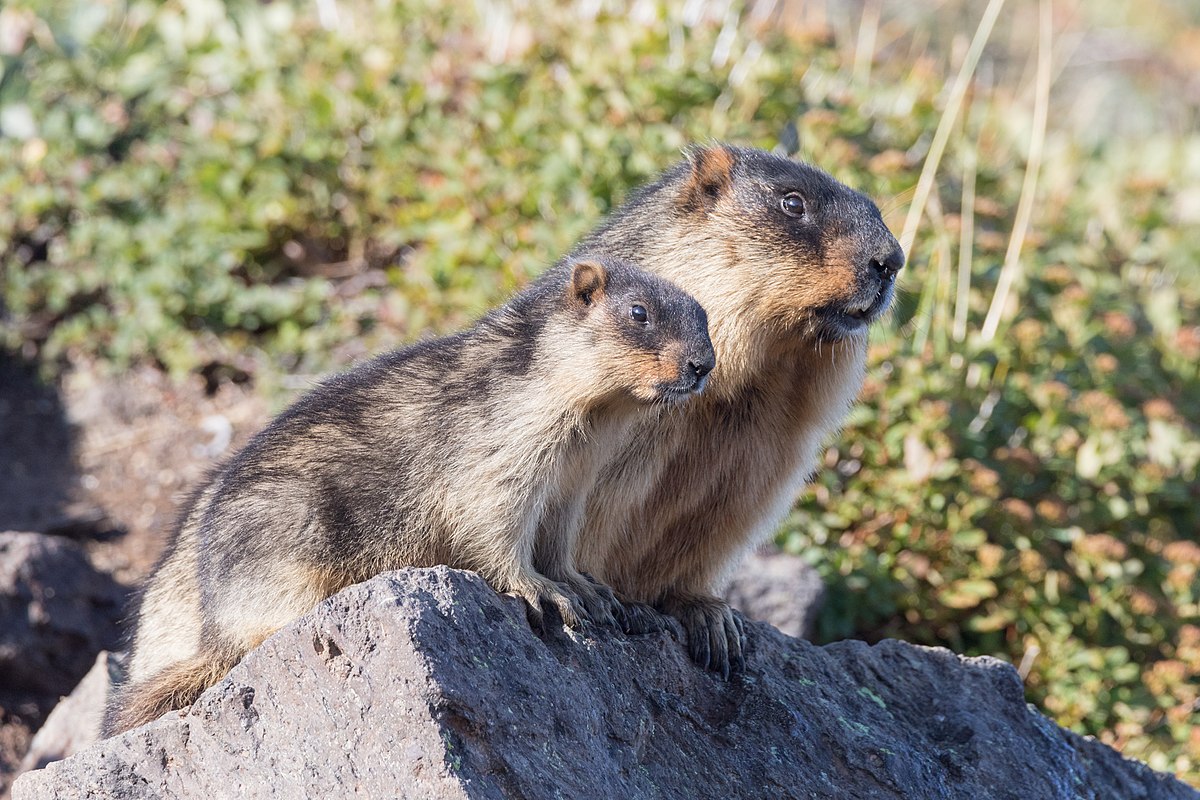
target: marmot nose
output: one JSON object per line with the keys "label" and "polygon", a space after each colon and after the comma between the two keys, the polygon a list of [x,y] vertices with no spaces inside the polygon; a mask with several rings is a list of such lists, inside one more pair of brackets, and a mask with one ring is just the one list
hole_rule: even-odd
{"label": "marmot nose", "polygon": [[905,264],[905,256],[903,250],[895,243],[884,255],[872,259],[871,266],[884,281],[891,281]]}
{"label": "marmot nose", "polygon": [[715,365],[715,356],[711,354],[704,354],[706,355],[694,356],[688,361],[688,368],[692,373],[694,382],[692,387],[696,391],[701,391],[706,383],[706,376],[711,372]]}

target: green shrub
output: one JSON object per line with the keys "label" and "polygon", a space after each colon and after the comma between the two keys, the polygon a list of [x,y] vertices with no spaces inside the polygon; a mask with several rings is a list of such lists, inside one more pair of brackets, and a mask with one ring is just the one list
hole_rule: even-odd
{"label": "green shrub", "polygon": [[[1048,164],[1039,192],[1045,198],[1024,258],[1029,279],[1001,336],[985,342],[978,332],[995,286],[1021,178],[1018,140],[981,137],[976,205],[962,209],[963,155],[980,133],[972,129],[954,141],[939,193],[944,212],[913,250],[893,331],[876,336],[866,390],[812,490],[797,506],[780,536],[784,546],[808,557],[826,579],[832,597],[819,622],[820,639],[898,637],[972,653],[1005,654],[1023,669],[1030,698],[1060,723],[1094,735],[1159,768],[1200,780],[1200,542],[1200,428],[1200,239],[1188,232],[1183,192],[1200,177],[1200,140],[1162,136],[1150,143],[1118,140],[1089,152],[1073,152],[1065,133],[1051,139],[1055,161]],[[976,233],[965,337],[953,337],[956,256],[944,242],[956,242],[965,214],[974,214]],[[813,123],[836,126],[853,117],[860,97]],[[981,132],[1012,109],[997,105],[982,115]],[[921,132],[900,127],[888,134],[902,144]],[[915,124],[933,128],[928,114]]]}
{"label": "green shrub", "polygon": [[[33,116],[34,130],[0,140],[0,259],[3,264],[7,344],[33,346],[46,361],[97,355],[118,365],[149,357],[178,372],[258,346],[285,369],[325,368],[339,360],[312,355],[383,323],[392,341],[462,324],[553,261],[624,189],[646,180],[691,140],[708,138],[718,126],[730,137],[769,145],[778,121],[728,113],[716,127],[712,107],[719,98],[750,112],[760,100],[743,91],[720,91],[729,71],[710,67],[711,35],[687,36],[676,49],[677,66],[658,58],[669,40],[662,25],[639,29],[610,18],[579,26],[571,15],[548,13],[544,27],[513,36],[523,56],[491,63],[468,18],[439,4],[412,2],[383,10],[364,4],[343,4],[342,28],[325,31],[304,5],[195,2],[45,3],[12,6],[6,13],[30,29],[22,51],[5,56],[4,107]],[[760,72],[776,103],[796,107],[801,90],[787,87],[791,75],[769,65]]]}

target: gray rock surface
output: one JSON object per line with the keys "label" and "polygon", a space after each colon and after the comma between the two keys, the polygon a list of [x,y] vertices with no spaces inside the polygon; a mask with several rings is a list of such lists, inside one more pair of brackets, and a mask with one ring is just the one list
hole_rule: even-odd
{"label": "gray rock surface", "polygon": [[110,653],[101,651],[91,668],[76,688],[56,705],[34,737],[24,758],[18,769],[19,773],[41,768],[54,761],[60,760],[96,742],[100,737],[101,722],[110,691],[109,666]]}
{"label": "gray rock surface", "polygon": [[1061,729],[1026,705],[1016,671],[999,661],[887,641],[874,646],[852,641],[821,647],[784,636],[765,624],[748,624],[748,673],[727,683],[696,668],[669,632],[632,638],[609,632],[553,633],[545,641],[532,635],[519,602],[498,596],[473,574],[438,568],[389,573],[343,591],[264,643],[186,712],[177,712],[17,779],[16,800],[173,797],[324,798],[353,797],[452,798],[872,798],[1039,800],[1185,799],[1200,797],[1181,783]]}
{"label": "gray rock surface", "polygon": [[811,638],[817,617],[825,598],[824,584],[815,570],[800,557],[768,549],[745,559],[728,586],[725,597],[733,607],[752,619],[769,623],[787,635],[799,638]]}
{"label": "gray rock surface", "polygon": [[90,668],[99,650],[115,646],[120,636],[118,623],[126,593],[112,578],[94,570],[81,547],[65,539],[39,533],[0,532],[0,685],[7,691],[49,695],[56,697],[70,691]]}

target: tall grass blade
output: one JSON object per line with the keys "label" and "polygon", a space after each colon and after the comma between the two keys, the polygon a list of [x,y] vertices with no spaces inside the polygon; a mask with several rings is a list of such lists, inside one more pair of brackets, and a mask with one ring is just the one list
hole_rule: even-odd
{"label": "tall grass blade", "polygon": [[900,244],[906,253],[910,253],[922,217],[944,152],[972,77],[999,14],[1004,4],[1004,0],[991,0],[985,10],[957,76],[945,109],[942,114],[917,184],[917,190],[907,216],[900,240]]}
{"label": "tall grass blade", "polygon": [[981,331],[982,340],[986,343],[993,339],[1014,286],[1021,275],[1020,254],[1028,231],[1043,153],[1048,115],[1049,96],[1052,79],[1052,0],[1041,0],[1039,10],[1039,38],[1036,99],[1028,159],[1023,184],[1013,228],[999,280]]}

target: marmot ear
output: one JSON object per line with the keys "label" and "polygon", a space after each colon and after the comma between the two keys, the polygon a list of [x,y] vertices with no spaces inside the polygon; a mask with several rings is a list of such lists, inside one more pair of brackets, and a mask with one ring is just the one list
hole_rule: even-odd
{"label": "marmot ear", "polygon": [[586,306],[590,305],[602,296],[607,282],[607,273],[605,269],[599,262],[587,258],[573,263],[570,285],[571,297]]}
{"label": "marmot ear", "polygon": [[680,196],[680,205],[687,211],[710,210],[732,183],[733,177],[732,173],[736,159],[735,154],[728,148],[722,145],[715,145],[708,147],[696,147],[689,151],[688,156],[690,171],[683,185]]}

